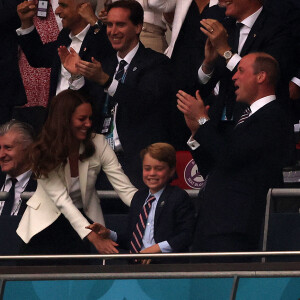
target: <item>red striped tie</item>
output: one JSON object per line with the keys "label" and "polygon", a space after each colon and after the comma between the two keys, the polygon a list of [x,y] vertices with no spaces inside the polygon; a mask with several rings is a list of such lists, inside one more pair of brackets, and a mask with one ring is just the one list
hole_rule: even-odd
{"label": "red striped tie", "polygon": [[133,232],[133,234],[130,243],[130,253],[139,253],[142,247],[142,240],[146,225],[146,224],[151,207],[153,202],[156,198],[152,195],[150,195],[146,203],[143,207],[141,213],[139,214],[138,221]]}

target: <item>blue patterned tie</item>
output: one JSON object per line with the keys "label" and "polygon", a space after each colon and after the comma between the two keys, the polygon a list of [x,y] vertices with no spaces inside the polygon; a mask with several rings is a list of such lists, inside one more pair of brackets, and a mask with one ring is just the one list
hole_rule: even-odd
{"label": "blue patterned tie", "polygon": [[122,78],[124,74],[124,68],[127,64],[128,63],[124,60],[121,60],[119,63],[119,68],[116,74],[115,75],[115,79],[118,81],[120,81]]}

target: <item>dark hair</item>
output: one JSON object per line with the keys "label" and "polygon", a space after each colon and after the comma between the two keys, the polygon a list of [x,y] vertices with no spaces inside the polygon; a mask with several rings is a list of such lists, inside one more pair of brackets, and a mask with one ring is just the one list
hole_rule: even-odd
{"label": "dark hair", "polygon": [[277,84],[279,80],[279,73],[280,73],[279,69],[279,65],[276,59],[270,55],[266,53],[262,52],[257,52],[255,53],[251,53],[256,55],[255,62],[254,60],[253,66],[254,74],[257,74],[262,71],[266,73],[268,81],[269,84],[275,87]]}
{"label": "dark hair", "polygon": [[[32,169],[36,177],[46,176],[47,178],[49,171],[50,172],[62,164],[66,164],[67,158],[73,149],[73,137],[70,125],[72,116],[78,106],[84,103],[90,103],[88,97],[81,92],[68,89],[53,97],[50,104],[48,117],[36,142],[32,144],[30,155],[32,163]],[[84,146],[84,152],[80,154],[79,159],[83,160],[93,155],[95,151],[95,147],[92,138],[91,130],[89,130],[86,139],[82,142]]]}
{"label": "dark hair", "polygon": [[133,0],[122,0],[114,2],[113,3],[109,5],[107,9],[107,13],[113,8],[119,8],[128,9],[130,12],[129,20],[135,25],[143,24],[144,16],[144,11],[141,5],[137,1]]}
{"label": "dark hair", "polygon": [[144,149],[140,152],[140,155],[143,161],[145,155],[148,153],[153,158],[163,162],[166,162],[170,168],[170,169],[174,169],[176,166],[176,152],[175,148],[171,145],[167,143],[155,143],[150,145]]}

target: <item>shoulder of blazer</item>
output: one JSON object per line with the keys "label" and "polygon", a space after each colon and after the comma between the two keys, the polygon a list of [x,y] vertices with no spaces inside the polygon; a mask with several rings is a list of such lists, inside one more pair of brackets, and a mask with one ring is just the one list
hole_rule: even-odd
{"label": "shoulder of blazer", "polygon": [[0,172],[0,187],[1,189],[4,184],[6,176],[6,173],[5,173],[1,171]]}
{"label": "shoulder of blazer", "polygon": [[163,54],[155,51],[150,48],[145,48],[145,47],[140,41],[138,50],[136,54],[133,58],[130,64],[132,65],[137,64],[141,66],[146,66],[150,65],[152,66],[156,64],[159,66],[162,64],[167,63],[169,62],[169,58]]}
{"label": "shoulder of blazer", "polygon": [[176,199],[182,199],[188,197],[189,197],[188,193],[184,190],[176,186],[172,186],[168,184],[162,194],[160,198],[160,202],[162,200],[167,200],[171,198]]}

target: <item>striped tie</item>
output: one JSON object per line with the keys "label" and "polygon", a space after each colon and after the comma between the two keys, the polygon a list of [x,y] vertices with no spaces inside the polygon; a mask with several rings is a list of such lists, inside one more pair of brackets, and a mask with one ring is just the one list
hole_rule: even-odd
{"label": "striped tie", "polygon": [[143,207],[141,213],[139,214],[138,221],[133,232],[133,233],[130,244],[130,253],[139,253],[142,247],[142,240],[146,225],[146,224],[148,217],[152,204],[152,203],[156,198],[152,195],[151,194],[146,203]]}
{"label": "striped tie", "polygon": [[251,110],[249,107],[244,110],[246,111],[244,111],[236,125],[237,126],[244,122],[249,116],[251,112]]}

